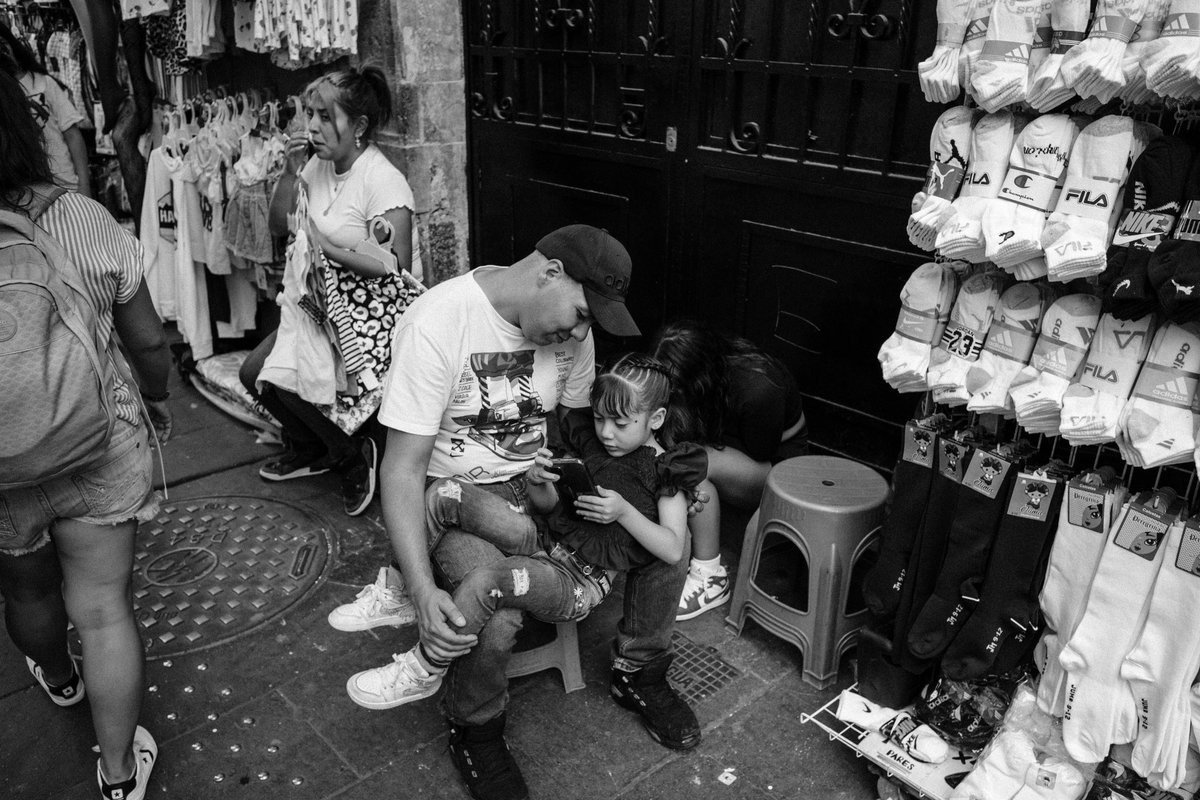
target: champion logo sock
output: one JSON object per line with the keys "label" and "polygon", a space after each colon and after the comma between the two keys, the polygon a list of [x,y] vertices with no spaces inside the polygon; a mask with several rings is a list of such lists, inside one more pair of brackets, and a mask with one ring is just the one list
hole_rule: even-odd
{"label": "champion logo sock", "polygon": [[1057,299],[1048,310],[1028,366],[1024,367],[1012,381],[1009,390],[1019,424],[1029,432],[1058,433],[1063,395],[1075,376],[1084,359],[1098,323],[1100,301],[1092,295],[1074,294]]}
{"label": "champion logo sock", "polygon": [[1148,316],[1138,320],[1124,321],[1104,313],[1100,319],[1079,377],[1064,393],[1060,421],[1060,432],[1073,445],[1098,444],[1115,440],[1120,413],[1132,390],[1141,366],[1147,355],[1154,333],[1153,316]]}
{"label": "champion logo sock", "polygon": [[933,250],[937,233],[951,215],[950,204],[957,194],[968,167],[972,129],[976,116],[976,112],[958,105],[942,113],[931,131],[930,144],[930,164],[924,189],[925,198],[921,206],[911,213],[907,227],[908,238],[915,246],[928,251]]}
{"label": "champion logo sock", "polygon": [[982,216],[982,225],[987,258],[1000,266],[1014,265],[1042,255],[1040,238],[1045,221],[1046,210],[1050,207],[1054,191],[1067,166],[1072,146],[1079,130],[1067,115],[1051,114],[1039,117],[1024,127],[1013,146],[1004,183],[995,199],[989,203]]}
{"label": "champion logo sock", "polygon": [[959,96],[958,59],[965,32],[970,0],[939,0],[937,4],[937,25],[934,49],[930,56],[918,65],[919,81],[926,100],[931,103],[942,104],[954,101]]}
{"label": "champion logo sock", "polygon": [[1026,3],[1021,0],[998,0],[993,7],[987,33],[971,77],[971,94],[986,111],[992,112],[1025,99],[1033,40],[1044,7],[1048,10],[1048,3]]}
{"label": "champion logo sock", "polygon": [[1124,74],[1122,63],[1126,47],[1145,13],[1146,0],[1099,0],[1085,41],[1073,49],[1064,57],[1060,70],[1067,85],[1072,86],[1081,97],[1096,97],[1102,104],[1112,100],[1124,85]]}
{"label": "champion logo sock", "polygon": [[999,270],[975,275],[963,283],[940,342],[931,354],[927,382],[937,402],[953,405],[964,405],[968,399],[965,384],[967,371],[978,358],[983,348],[1006,277]]}
{"label": "champion logo sock", "polygon": [[1035,110],[1043,112],[1058,106],[1070,99],[1074,94],[1073,89],[1067,85],[1060,73],[1061,64],[1066,54],[1084,38],[1088,23],[1090,10],[1090,0],[1052,0],[1050,15],[1050,25],[1053,31],[1049,52],[1033,74],[1028,91],[1028,101]]}
{"label": "champion logo sock", "polygon": [[928,390],[926,379],[931,349],[940,340],[957,293],[959,279],[948,265],[929,262],[916,269],[906,282],[901,292],[901,307],[894,332],[883,344],[877,357],[881,365],[884,379],[899,392]]}
{"label": "champion logo sock", "polygon": [[970,168],[965,177],[958,197],[952,204],[954,214],[939,231],[935,240],[935,247],[944,256],[979,263],[985,260],[982,234],[981,219],[986,203],[997,196],[1007,170],[1009,157],[1018,128],[1024,125],[1012,113],[1004,111],[986,115],[975,125],[972,135]]}
{"label": "champion logo sock", "polygon": [[1194,323],[1180,325],[1169,323],[1158,330],[1129,400],[1122,411],[1118,423],[1117,443],[1123,458],[1135,466],[1150,467],[1185,461],[1191,458],[1196,445],[1195,436],[1196,422],[1193,409],[1200,370],[1200,326]]}
{"label": "champion logo sock", "polygon": [[980,358],[967,372],[966,387],[971,396],[966,407],[973,412],[1004,413],[1012,410],[1008,392],[1012,381],[1031,356],[1046,308],[1054,299],[1053,290],[1045,284],[1018,283],[1007,289],[1001,297],[998,309]]}

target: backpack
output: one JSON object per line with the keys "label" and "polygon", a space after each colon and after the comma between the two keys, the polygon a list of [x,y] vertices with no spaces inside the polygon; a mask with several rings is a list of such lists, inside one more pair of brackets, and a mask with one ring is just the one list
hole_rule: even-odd
{"label": "backpack", "polygon": [[35,221],[63,193],[63,189],[47,187],[33,191],[33,201],[26,215],[0,209],[0,491],[38,485],[52,479],[79,471],[104,454],[116,422],[114,391],[120,372],[111,344],[101,340],[97,315],[77,270],[59,244]]}

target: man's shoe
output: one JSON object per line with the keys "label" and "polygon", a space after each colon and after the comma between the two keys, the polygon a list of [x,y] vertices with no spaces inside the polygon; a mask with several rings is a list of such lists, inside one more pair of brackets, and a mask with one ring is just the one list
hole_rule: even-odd
{"label": "man's shoe", "polygon": [[477,800],[527,800],[528,788],[503,736],[507,716],[503,713],[496,718],[481,725],[463,726],[451,723],[449,742],[449,749],[452,760],[466,784],[471,797]]}
{"label": "man's shoe", "polygon": [[353,602],[337,606],[328,616],[328,622],[334,629],[350,632],[363,631],[382,626],[398,627],[415,622],[416,618],[415,610],[410,598],[403,590],[389,587],[387,578],[390,567],[381,567],[376,581],[363,587]]}
{"label": "man's shoe", "polygon": [[97,778],[103,800],[142,800],[146,794],[149,778],[157,758],[158,748],[151,734],[141,726],[136,727],[133,742],[133,747],[135,767],[133,775],[125,781],[110,784],[105,781],[99,762],[97,764]]}
{"label": "man's shoe", "polygon": [[259,475],[265,480],[276,482],[284,481],[323,474],[330,470],[330,464],[324,456],[314,456],[309,453],[300,453],[287,450],[284,454],[260,468]]}
{"label": "man's shoe", "polygon": [[375,710],[389,709],[435,695],[441,685],[443,675],[429,673],[419,665],[414,650],[392,656],[394,661],[384,666],[356,673],[347,682],[346,690],[351,699],[358,705]]}
{"label": "man's shoe", "polygon": [[619,705],[640,714],[644,725],[649,734],[662,745],[675,750],[689,750],[700,744],[701,732],[695,713],[669,684],[665,676],[673,656],[667,655],[656,659],[634,673],[613,668],[609,693]]}
{"label": "man's shoe", "polygon": [[694,618],[707,611],[727,603],[731,597],[731,588],[728,575],[724,570],[719,574],[710,575],[702,580],[689,572],[687,576],[677,612],[676,621],[684,621]]}
{"label": "man's shoe", "polygon": [[71,659],[72,669],[72,675],[65,684],[57,686],[52,685],[46,680],[42,668],[27,656],[26,660],[28,669],[51,700],[60,707],[69,707],[81,702],[85,696],[85,687],[74,658]]}
{"label": "man's shoe", "polygon": [[377,450],[374,442],[370,437],[366,437],[361,446],[361,458],[356,458],[351,466],[342,475],[342,489],[345,513],[350,516],[360,516],[369,505],[375,494],[377,475]]}

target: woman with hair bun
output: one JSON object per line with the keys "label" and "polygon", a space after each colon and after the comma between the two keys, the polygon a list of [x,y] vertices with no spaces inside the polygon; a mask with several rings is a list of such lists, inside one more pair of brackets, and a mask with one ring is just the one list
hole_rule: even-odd
{"label": "woman with hair bun", "polygon": [[[392,99],[384,73],[375,66],[333,71],[313,81],[303,93],[307,126],[290,137],[287,146],[287,166],[275,189],[270,205],[270,227],[278,235],[284,235],[296,210],[303,185],[310,244],[319,247],[334,270],[340,295],[345,299],[355,336],[366,360],[366,369],[381,385],[390,361],[390,341],[398,305],[403,308],[414,288],[401,279],[402,269],[421,279],[422,271],[415,225],[413,192],[404,176],[372,141],[372,136],[392,117]],[[300,312],[284,302],[280,329],[262,342],[243,364],[240,376],[244,385],[281,422],[286,452],[259,470],[264,480],[283,481],[333,471],[341,473],[345,512],[353,516],[363,513],[374,496],[378,455],[370,436],[352,436],[298,393],[295,346],[286,340],[291,316]]]}

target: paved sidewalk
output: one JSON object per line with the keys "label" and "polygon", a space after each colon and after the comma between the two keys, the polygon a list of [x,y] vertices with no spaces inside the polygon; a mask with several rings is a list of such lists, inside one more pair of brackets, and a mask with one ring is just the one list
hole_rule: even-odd
{"label": "paved sidewalk", "polygon": [[[433,699],[377,713],[353,705],[343,690],[352,672],[383,663],[415,642],[415,626],[351,634],[330,629],[324,617],[333,606],[349,600],[389,557],[377,501],[357,520],[343,515],[336,480],[329,475],[272,485],[257,478],[258,465],[276,449],[256,443],[253,431],[223,415],[175,377],[172,401],[177,413],[176,437],[165,449],[172,507],[179,515],[204,513],[203,497],[219,516],[225,505],[260,508],[259,540],[300,543],[299,553],[285,553],[297,582],[311,566],[311,579],[289,596],[288,576],[259,559],[230,588],[253,604],[256,591],[285,610],[262,620],[240,619],[250,627],[230,642],[198,628],[196,643],[206,649],[188,649],[183,637],[155,640],[147,666],[143,724],[155,735],[161,751],[147,797],[192,798],[463,798],[468,797],[446,753],[447,731]],[[695,677],[708,695],[695,703],[705,741],[691,753],[674,753],[652,742],[635,717],[608,699],[608,648],[622,604],[615,596],[579,626],[585,688],[565,695],[560,675],[552,670],[512,681],[508,738],[536,800],[634,798],[798,798],[868,800],[876,795],[864,763],[799,718],[835,696],[837,688],[819,692],[800,681],[800,653],[750,622],[740,638],[725,630],[723,608],[677,626],[680,646],[710,672]],[[26,671],[23,659],[5,635],[0,652],[0,794],[30,800],[96,798],[94,743],[87,704],[71,709],[54,708]],[[138,619],[148,632],[187,630],[198,596],[155,616]],[[727,556],[734,557],[746,516],[728,515],[722,542]],[[326,549],[301,545],[306,524]],[[137,567],[148,575],[166,563],[149,557]],[[151,538],[171,535],[147,525],[140,535]],[[178,653],[155,658],[160,645]],[[160,575],[155,587],[173,585]],[[840,687],[850,681],[845,665]]]}

